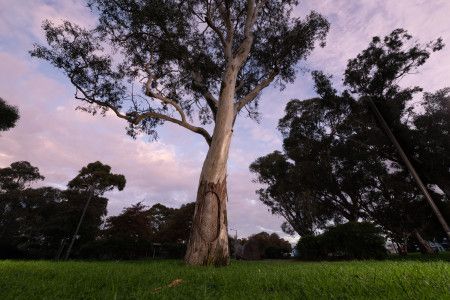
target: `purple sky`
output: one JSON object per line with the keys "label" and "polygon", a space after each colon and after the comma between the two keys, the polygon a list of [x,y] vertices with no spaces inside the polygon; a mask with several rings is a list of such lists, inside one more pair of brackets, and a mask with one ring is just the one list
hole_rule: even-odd
{"label": "purple sky", "polygon": [[[100,160],[112,166],[113,171],[124,174],[127,179],[127,186],[123,192],[111,192],[108,196],[110,200],[108,207],[109,214],[117,214],[126,206],[141,201],[149,206],[158,202],[175,207],[194,200],[201,165],[207,149],[202,137],[171,124],[164,125],[159,132],[160,139],[156,142],[149,142],[145,136],[133,140],[125,135],[125,122],[110,115],[105,117],[93,116],[73,109],[77,104],[73,97],[75,89],[61,73],[44,62],[31,59],[27,53],[35,42],[44,42],[40,26],[43,19],[47,18],[57,22],[66,18],[86,27],[95,23],[95,17],[77,0],[0,0],[0,97],[19,107],[21,118],[15,129],[0,135],[0,167],[5,167],[16,160],[27,160],[37,167],[46,178],[44,184],[63,188],[81,167],[92,161]],[[331,29],[325,49],[317,49],[302,67],[311,70],[320,69],[335,76],[335,81],[339,82],[347,61],[365,48],[373,35],[385,35],[399,27],[405,28],[423,43],[441,36],[450,45],[450,0],[387,0],[383,1],[363,0],[303,0],[294,13],[302,16],[313,9],[326,16],[331,23]],[[285,103],[292,98],[304,99],[314,95],[310,76],[306,73],[299,72],[297,80],[281,92],[272,88],[265,89],[261,100],[262,124],[244,118],[238,119],[230,154],[229,175],[229,228],[237,228],[240,237],[264,230],[281,234],[280,225],[283,220],[270,214],[265,206],[259,203],[255,194],[258,185],[252,182],[253,176],[248,170],[248,165],[258,157],[281,147],[281,138],[276,130],[277,120],[282,117]],[[419,84],[429,92],[450,85],[450,46],[432,56],[419,75],[412,75],[404,80],[404,84]]]}

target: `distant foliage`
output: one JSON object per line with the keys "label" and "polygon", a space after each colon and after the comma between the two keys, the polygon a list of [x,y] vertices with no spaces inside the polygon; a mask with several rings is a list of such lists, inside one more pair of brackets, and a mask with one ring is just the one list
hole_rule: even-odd
{"label": "distant foliage", "polygon": [[55,258],[67,247],[69,239],[73,234],[89,195],[93,192],[93,197],[86,211],[85,217],[77,236],[74,250],[77,251],[81,245],[88,243],[96,239],[100,231],[102,220],[106,215],[108,199],[102,196],[105,191],[110,190],[111,185],[118,185],[120,190],[124,188],[125,178],[121,175],[110,174],[110,167],[99,162],[88,164],[69,184],[66,190],[49,187],[33,188],[32,183],[44,179],[38,168],[25,161],[13,162],[9,167],[0,169],[0,242],[1,246],[0,257],[6,258],[12,256],[23,258]]}
{"label": "distant foliage", "polygon": [[243,246],[242,258],[246,260],[274,259],[279,259],[289,257],[291,250],[291,246],[288,241],[281,238],[275,233],[270,234],[266,232],[260,232],[260,233],[250,236]]}
{"label": "distant foliage", "polygon": [[195,207],[195,203],[190,203],[183,205],[179,208],[170,208],[158,203],[149,208],[141,203],[138,203],[124,209],[120,215],[108,217],[105,224],[105,228],[100,232],[97,239],[84,245],[80,250],[77,256],[81,258],[98,259],[125,259],[166,258],[180,258],[184,256],[191,226]]}
{"label": "distant foliage", "polygon": [[385,241],[381,234],[381,230],[371,223],[365,222],[360,223],[356,222],[348,222],[348,223],[332,227],[319,236],[307,236],[301,238],[297,245],[297,249],[299,254],[299,258],[307,260],[342,259],[382,259],[386,257],[387,253],[384,247]]}
{"label": "distant foliage", "polygon": [[185,204],[178,208],[170,208],[158,203],[150,207],[138,203],[126,208],[119,215],[106,217],[108,200],[102,195],[115,187],[119,190],[123,190],[126,183],[125,176],[111,173],[111,167],[98,161],[87,165],[68,183],[66,191],[50,187],[33,188],[32,183],[44,179],[38,168],[25,161],[18,161],[5,168],[0,168],[0,258],[17,258],[48,259],[61,258],[79,220],[88,197],[92,197],[74,244],[73,258],[102,259],[138,259],[155,257],[180,258],[185,254],[195,207],[194,203]]}
{"label": "distant foliage", "polygon": [[8,130],[12,128],[16,125],[17,120],[19,119],[19,115],[17,107],[13,106],[7,104],[6,101],[1,98],[0,99],[0,131],[4,131]]}

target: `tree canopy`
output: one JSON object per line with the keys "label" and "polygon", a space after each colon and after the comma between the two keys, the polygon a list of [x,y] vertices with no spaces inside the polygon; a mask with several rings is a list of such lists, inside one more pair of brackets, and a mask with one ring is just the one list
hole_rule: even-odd
{"label": "tree canopy", "polygon": [[[348,63],[344,78],[345,86],[351,88],[340,93],[333,87],[330,77],[320,72],[312,72],[318,97],[306,100],[291,100],[286,107],[286,114],[279,122],[279,129],[283,137],[283,152],[277,151],[257,159],[250,167],[264,187],[257,191],[262,202],[269,206],[272,212],[283,216],[287,222],[282,228],[288,232],[295,231],[303,236],[312,234],[332,223],[339,223],[343,221],[371,220],[382,226],[392,239],[403,242],[416,231],[423,233],[431,226],[435,226],[436,221],[419,190],[406,170],[396,150],[387,138],[368,109],[363,97],[372,97],[424,177],[437,204],[442,208],[449,205],[448,197],[432,189],[433,184],[446,191],[446,181],[450,178],[448,154],[450,150],[447,127],[450,114],[446,105],[448,88],[432,93],[424,93],[421,107],[425,112],[415,112],[410,108],[415,94],[421,91],[421,87],[402,87],[398,80],[425,63],[431,52],[439,50],[443,47],[441,39],[424,45],[410,42],[412,38],[405,30],[397,29],[384,38],[374,37],[368,48]],[[433,123],[431,116],[437,121]]]}
{"label": "tree canopy", "polygon": [[166,121],[175,123],[202,135],[210,143],[211,136],[205,129],[190,123],[191,117],[196,116],[204,124],[214,121],[217,114],[220,90],[224,88],[224,73],[231,62],[238,70],[235,99],[236,110],[240,111],[244,107],[257,108],[256,102],[250,107],[250,102],[257,98],[260,91],[277,77],[280,84],[294,81],[296,63],[308,55],[318,40],[323,45],[329,26],[328,22],[315,11],[302,20],[291,16],[292,8],[298,1],[174,1],[153,0],[149,1],[125,0],[112,1],[88,0],[88,5],[98,17],[98,24],[93,29],[86,29],[67,21],[58,25],[46,20],[43,25],[49,46],[36,45],[31,55],[48,61],[65,73],[77,89],[76,98],[85,103],[80,108],[93,114],[111,109],[117,116],[129,122],[128,133],[133,136],[140,131],[156,137],[156,127]]}
{"label": "tree canopy", "polygon": [[4,131],[8,130],[16,125],[16,123],[19,118],[19,113],[17,107],[9,105],[0,96],[0,131]]}
{"label": "tree canopy", "polygon": [[90,163],[79,171],[79,174],[68,183],[68,187],[72,190],[86,192],[93,192],[97,196],[103,195],[106,192],[112,190],[116,188],[120,191],[124,189],[126,183],[126,179],[123,175],[111,173],[111,167],[100,162],[96,161],[97,162]]}

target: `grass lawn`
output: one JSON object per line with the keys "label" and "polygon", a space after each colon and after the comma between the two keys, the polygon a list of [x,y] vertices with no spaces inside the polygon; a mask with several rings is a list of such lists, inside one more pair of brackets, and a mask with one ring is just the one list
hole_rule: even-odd
{"label": "grass lawn", "polygon": [[24,261],[0,261],[0,299],[165,299],[318,299],[450,299],[450,262],[436,259],[428,261],[413,260],[395,261],[313,262],[281,261],[233,262],[231,266],[224,268],[185,267],[181,261],[171,260],[127,262],[76,262]]}

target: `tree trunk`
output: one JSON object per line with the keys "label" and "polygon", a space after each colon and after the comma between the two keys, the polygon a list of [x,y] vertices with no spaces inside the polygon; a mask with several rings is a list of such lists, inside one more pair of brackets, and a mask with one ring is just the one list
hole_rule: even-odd
{"label": "tree trunk", "polygon": [[398,253],[401,256],[406,256],[408,254],[407,247],[406,243],[397,243]]}
{"label": "tree trunk", "polygon": [[422,237],[418,231],[419,230],[415,230],[414,233],[415,236],[419,244],[420,249],[422,253],[427,254],[432,254],[434,253],[432,249],[428,243]]}
{"label": "tree trunk", "polygon": [[[196,204],[192,228],[185,258],[185,262],[190,265],[210,265],[223,266],[229,264],[228,231],[227,230],[227,194],[226,171],[226,158],[228,150],[224,153],[216,151],[211,147],[205,160],[200,178],[197,194]],[[220,162],[225,160],[224,167]]]}
{"label": "tree trunk", "polygon": [[186,254],[185,258],[185,262],[190,265],[207,265],[224,266],[229,264],[229,255],[227,221],[227,182],[226,184],[228,154],[232,136],[235,113],[234,100],[236,76],[237,74],[235,66],[231,65],[226,74],[222,83],[222,87],[216,119],[216,124],[214,128],[211,144],[202,168],[200,177],[193,222]]}

